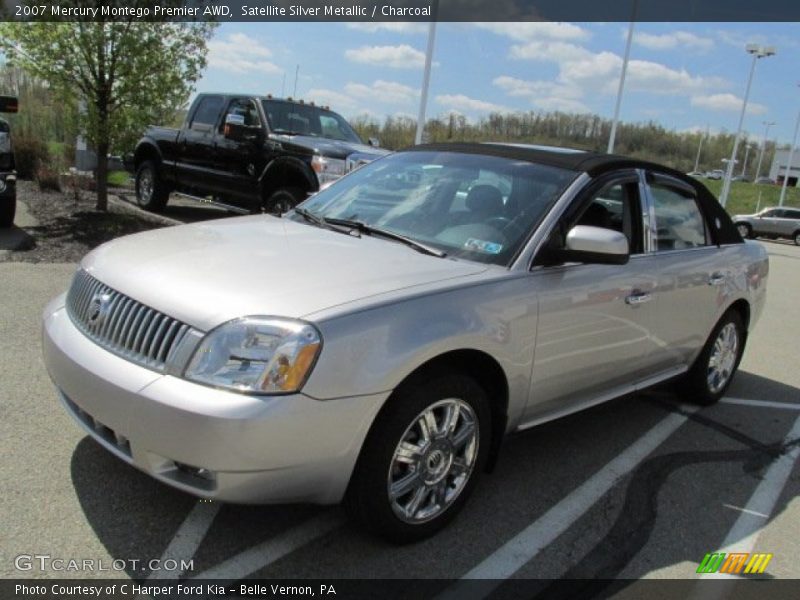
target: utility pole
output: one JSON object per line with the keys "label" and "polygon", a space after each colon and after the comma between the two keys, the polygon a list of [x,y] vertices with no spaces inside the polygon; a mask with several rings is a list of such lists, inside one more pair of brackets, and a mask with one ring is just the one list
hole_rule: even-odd
{"label": "utility pole", "polygon": [[295,80],[294,85],[293,98],[296,99],[297,91],[297,87],[299,71],[299,63],[296,67]]}
{"label": "utility pole", "polygon": [[749,143],[745,143],[745,153],[742,170],[739,177],[744,178],[745,176],[746,170],[748,157],[749,153],[751,147]]}

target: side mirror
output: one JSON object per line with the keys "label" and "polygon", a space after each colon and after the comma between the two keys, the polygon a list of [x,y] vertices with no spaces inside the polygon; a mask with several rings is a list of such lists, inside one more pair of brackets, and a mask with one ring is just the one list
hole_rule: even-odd
{"label": "side mirror", "polygon": [[235,141],[254,142],[258,142],[261,136],[262,130],[258,127],[245,125],[245,116],[238,114],[232,113],[226,115],[223,133],[224,137]]}
{"label": "side mirror", "polygon": [[18,98],[11,96],[0,96],[0,112],[7,113],[18,113]]}
{"label": "side mirror", "polygon": [[376,148],[380,147],[380,143],[379,139],[374,137],[370,137],[368,140],[368,145]]}
{"label": "side mirror", "polygon": [[614,264],[619,265],[628,263],[629,257],[629,244],[625,235],[617,231],[609,229],[585,225],[576,225],[567,233],[565,248],[557,250],[558,258],[565,262],[577,262],[601,264]]}

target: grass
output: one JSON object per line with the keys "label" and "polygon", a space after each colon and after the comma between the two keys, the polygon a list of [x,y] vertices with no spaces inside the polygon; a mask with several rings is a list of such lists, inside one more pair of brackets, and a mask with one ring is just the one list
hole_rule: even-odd
{"label": "grass", "polygon": [[[740,182],[732,182],[726,208],[729,214],[751,214],[764,208],[778,206],[781,189],[780,185],[759,184]],[[786,206],[800,208],[800,188],[788,187],[784,204]],[[718,198],[722,188],[722,180],[699,180]]]}
{"label": "grass", "polygon": [[116,187],[127,187],[129,184],[129,180],[130,174],[125,171],[112,171],[108,173],[107,180],[109,186]]}
{"label": "grass", "polygon": [[48,150],[48,152],[51,157],[63,157],[66,145],[65,143],[53,141],[49,141],[46,143]]}

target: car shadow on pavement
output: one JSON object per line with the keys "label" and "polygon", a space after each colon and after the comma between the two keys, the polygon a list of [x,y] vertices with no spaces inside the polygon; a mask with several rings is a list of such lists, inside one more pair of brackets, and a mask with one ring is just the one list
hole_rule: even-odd
{"label": "car shadow on pavement", "polygon": [[35,239],[24,230],[14,225],[6,229],[0,229],[0,253],[7,251],[26,250],[35,247]]}
{"label": "car shadow on pavement", "polygon": [[[531,597],[564,591],[537,577],[559,577],[589,580],[585,589],[569,587],[569,598],[619,592],[636,579],[659,569],[690,562],[687,579],[706,552],[716,551],[740,513],[728,511],[713,519],[703,511],[719,511],[721,502],[739,502],[743,507],[773,461],[795,446],[782,440],[798,413],[794,411],[723,404],[688,415],[688,423],[571,524],[568,530],[540,553],[552,557],[553,571],[542,572],[530,564],[521,572]],[[456,536],[473,540],[474,556],[463,558],[448,576],[457,578],[496,547],[497,539],[484,546],[494,533],[509,539],[571,492],[575,485],[591,477],[595,469],[627,446],[626,440],[611,454],[581,473],[568,473],[578,458],[569,456],[560,440],[585,456],[616,427],[622,429],[612,436],[634,440],[668,412],[682,412],[680,389],[674,386],[627,397],[564,418],[509,438],[495,473],[485,477],[464,514],[435,538],[407,547],[391,547],[346,527],[308,544],[325,548],[326,562],[307,561],[318,553],[307,548],[296,551],[306,560],[294,564],[289,556],[278,570],[332,577],[345,559],[350,567],[349,577],[374,577],[397,572],[383,562],[395,563],[409,552],[441,561],[441,546]],[[71,463],[72,481],[85,518],[109,554],[116,559],[137,559],[144,562],[161,557],[197,499],[160,483],[114,457],[87,436],[75,447]],[[330,509],[313,506],[239,506],[222,504],[200,547],[193,555],[195,575]],[[777,402],[800,398],[799,389],[748,372],[739,372],[728,396]],[[788,484],[766,524],[784,511],[799,485]],[[509,508],[530,506],[544,492],[549,504],[526,517],[509,512]],[[133,578],[145,578],[149,571],[130,567],[125,570]],[[706,469],[723,470],[719,479],[705,478]],[[675,484],[677,478],[694,491],[690,495]],[[772,427],[759,429],[758,415]],[[667,543],[660,544],[664,529],[668,532]],[[403,577],[416,577],[416,572],[404,571]],[[498,516],[498,524],[485,529]]]}

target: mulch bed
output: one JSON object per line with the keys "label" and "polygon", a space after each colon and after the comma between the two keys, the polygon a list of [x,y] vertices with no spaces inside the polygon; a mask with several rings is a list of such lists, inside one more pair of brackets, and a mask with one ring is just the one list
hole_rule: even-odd
{"label": "mulch bed", "polygon": [[7,255],[6,260],[25,262],[78,262],[88,251],[109,240],[125,235],[162,227],[163,225],[120,210],[110,204],[108,213],[95,210],[96,195],[92,192],[83,191],[79,194],[47,191],[41,191],[35,182],[19,181],[17,188],[18,202],[24,202],[40,225],[23,228],[32,237],[26,246]]}

